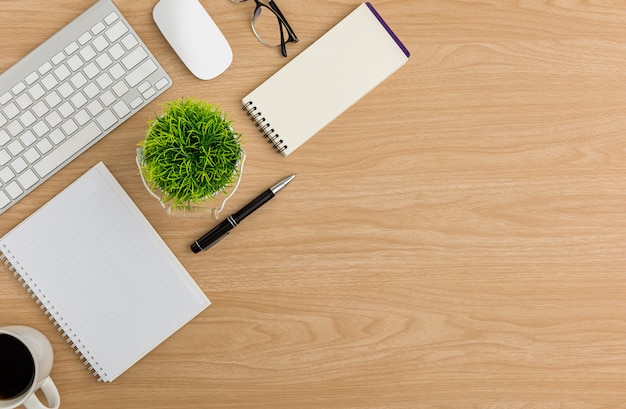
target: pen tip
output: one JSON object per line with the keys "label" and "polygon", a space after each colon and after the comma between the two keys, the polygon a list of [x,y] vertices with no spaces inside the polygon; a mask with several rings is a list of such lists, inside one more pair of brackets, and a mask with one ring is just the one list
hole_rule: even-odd
{"label": "pen tip", "polygon": [[275,194],[279,191],[286,186],[295,178],[296,174],[294,174],[290,176],[285,178],[269,189]]}

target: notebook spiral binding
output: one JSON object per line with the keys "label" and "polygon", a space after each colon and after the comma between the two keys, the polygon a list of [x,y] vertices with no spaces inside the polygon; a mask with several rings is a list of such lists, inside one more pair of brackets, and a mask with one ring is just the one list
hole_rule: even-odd
{"label": "notebook spiral binding", "polygon": [[287,149],[287,146],[276,132],[274,128],[270,128],[271,126],[265,117],[262,116],[262,112],[258,111],[252,100],[247,102],[243,105],[243,109],[255,123],[259,131],[278,152],[282,152]]}
{"label": "notebook spiral binding", "polygon": [[[25,277],[21,274],[19,270],[9,259],[6,253],[6,249],[0,249],[0,263],[4,263],[12,274],[16,277],[18,281],[43,312],[44,314],[62,336],[66,343],[70,344],[73,351],[78,355],[80,354],[79,358],[85,366],[90,363],[85,354],[89,354],[89,350],[81,351],[77,344],[72,341],[70,337],[58,322],[64,320],[60,317],[58,318],[54,317],[50,310],[26,281]],[[95,377],[100,377],[99,381],[103,380],[96,368],[91,364],[87,370]],[[90,358],[94,364],[99,366],[93,357]],[[99,371],[104,371],[101,367]]]}

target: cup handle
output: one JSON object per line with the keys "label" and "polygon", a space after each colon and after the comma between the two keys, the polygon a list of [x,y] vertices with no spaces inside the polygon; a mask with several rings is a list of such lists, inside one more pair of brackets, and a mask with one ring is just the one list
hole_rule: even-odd
{"label": "cup handle", "polygon": [[41,403],[38,398],[34,393],[24,402],[24,406],[28,409],[58,409],[60,405],[60,396],[55,384],[49,375],[43,382],[40,387],[48,402],[50,406],[46,406]]}

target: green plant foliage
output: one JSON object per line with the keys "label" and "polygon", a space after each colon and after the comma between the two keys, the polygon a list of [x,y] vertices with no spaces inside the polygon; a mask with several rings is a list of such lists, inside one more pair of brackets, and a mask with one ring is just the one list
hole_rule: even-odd
{"label": "green plant foliage", "polygon": [[142,172],[147,183],[163,192],[165,202],[171,201],[175,205],[187,205],[205,200],[230,187],[238,176],[238,161],[242,158],[241,135],[233,130],[232,121],[226,119],[219,106],[205,101],[192,99],[182,99],[165,103],[163,115],[149,122],[149,129],[145,139],[140,145],[143,149],[144,161]]}

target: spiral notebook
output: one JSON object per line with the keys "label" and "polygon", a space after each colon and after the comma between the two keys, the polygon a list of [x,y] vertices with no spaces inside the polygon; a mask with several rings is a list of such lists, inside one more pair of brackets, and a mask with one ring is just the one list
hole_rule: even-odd
{"label": "spiral notebook", "polygon": [[0,248],[3,258],[49,318],[99,379],[111,382],[211,304],[208,299],[116,180],[103,163],[99,163],[20,224],[0,239]]}
{"label": "spiral notebook", "polygon": [[278,151],[287,156],[387,78],[408,61],[410,53],[370,3],[363,3],[320,38],[259,86],[242,99],[243,107],[257,124],[259,130]]}

